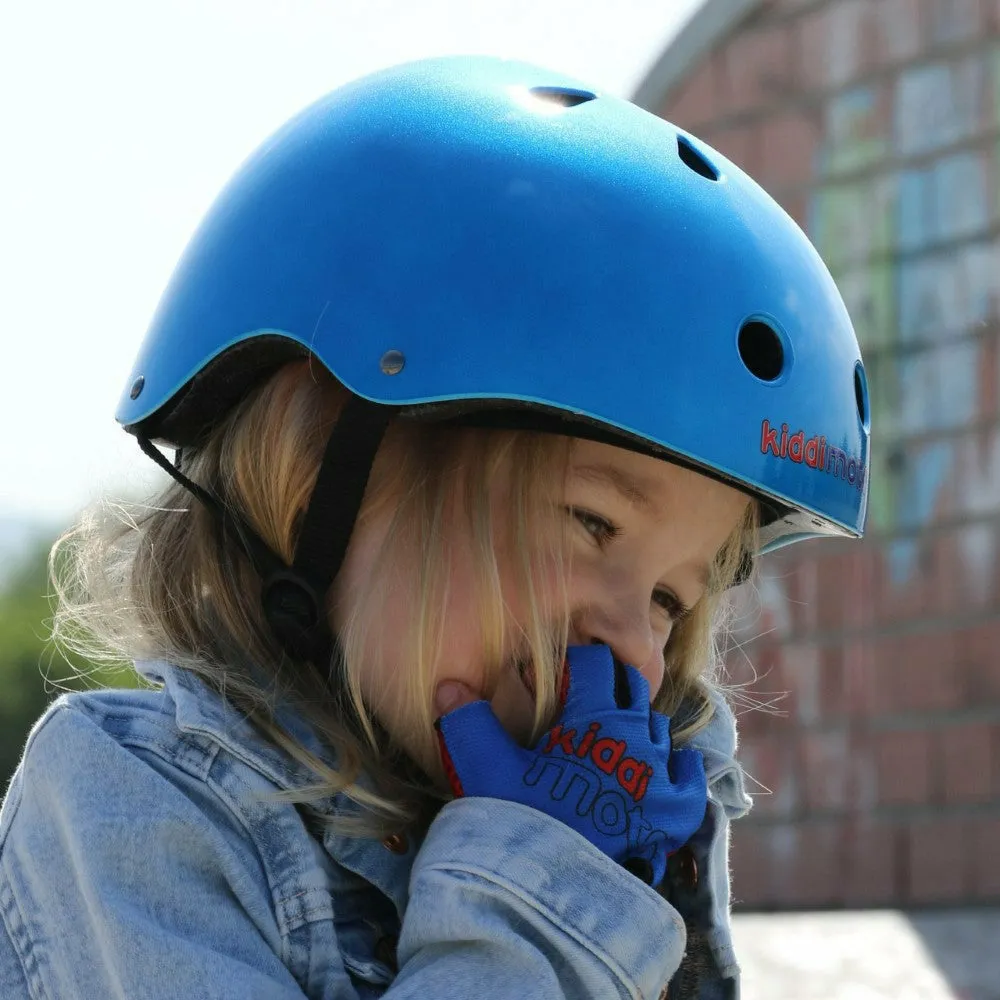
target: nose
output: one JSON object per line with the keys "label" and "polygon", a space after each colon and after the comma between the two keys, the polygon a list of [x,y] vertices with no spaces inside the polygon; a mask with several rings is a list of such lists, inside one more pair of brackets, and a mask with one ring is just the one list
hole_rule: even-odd
{"label": "nose", "polygon": [[587,603],[576,610],[572,617],[571,640],[573,644],[601,644],[609,646],[617,659],[638,669],[644,676],[649,684],[651,696],[655,696],[662,682],[664,674],[663,648],[667,639],[657,635],[650,620],[648,600],[644,605],[637,600],[627,601],[621,600]]}

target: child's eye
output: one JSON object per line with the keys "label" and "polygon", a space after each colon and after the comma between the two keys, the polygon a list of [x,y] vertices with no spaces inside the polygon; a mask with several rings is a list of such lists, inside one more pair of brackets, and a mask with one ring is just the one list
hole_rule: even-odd
{"label": "child's eye", "polygon": [[[567,506],[566,510],[593,538],[599,547],[603,547],[621,533],[620,527],[602,516],[582,508]],[[692,609],[686,605],[671,591],[665,588],[659,588],[653,592],[653,602],[667,614],[675,625],[683,621],[691,615]]]}
{"label": "child's eye", "polygon": [[672,621],[676,625],[682,622],[692,614],[692,609],[680,601],[671,591],[664,589],[657,589],[653,595],[653,601],[668,614]]}
{"label": "child's eye", "polygon": [[567,507],[567,511],[576,519],[601,547],[617,537],[620,532],[620,528],[605,518],[581,508]]}

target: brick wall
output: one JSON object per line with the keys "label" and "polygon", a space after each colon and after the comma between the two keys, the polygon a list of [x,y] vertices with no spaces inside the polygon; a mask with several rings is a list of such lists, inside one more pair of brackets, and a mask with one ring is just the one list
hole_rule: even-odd
{"label": "brick wall", "polygon": [[806,227],[834,274],[854,319],[868,367],[873,413],[872,489],[868,536],[863,544],[811,543],[768,557],[756,599],[742,602],[732,661],[734,680],[753,683],[743,695],[774,703],[779,714],[741,713],[743,762],[760,785],[753,813],[734,830],[734,896],[742,907],[942,904],[1000,900],[1000,181],[1000,0],[775,0],[763,3],[666,98],[661,114],[699,135],[745,167]]}

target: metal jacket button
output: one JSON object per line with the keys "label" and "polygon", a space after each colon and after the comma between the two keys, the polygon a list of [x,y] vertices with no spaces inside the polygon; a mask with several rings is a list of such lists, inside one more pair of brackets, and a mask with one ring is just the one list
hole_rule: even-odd
{"label": "metal jacket button", "polygon": [[698,885],[699,875],[697,862],[692,851],[689,847],[682,847],[670,860],[670,871],[671,879],[676,885],[689,889],[693,889]]}
{"label": "metal jacket button", "polygon": [[385,848],[395,854],[401,855],[407,853],[408,849],[408,841],[405,835],[401,833],[394,833],[383,839],[382,844]]}
{"label": "metal jacket button", "polygon": [[680,857],[677,863],[678,865],[680,878],[684,885],[692,890],[698,883],[698,863],[695,859],[694,852],[690,847],[682,847],[679,853]]}

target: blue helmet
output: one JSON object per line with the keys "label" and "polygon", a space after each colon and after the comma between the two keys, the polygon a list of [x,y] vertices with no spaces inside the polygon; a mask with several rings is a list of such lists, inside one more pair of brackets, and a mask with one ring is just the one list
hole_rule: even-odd
{"label": "blue helmet", "polygon": [[289,121],[244,163],[194,235],[160,303],[118,407],[117,419],[136,435],[184,447],[194,444],[235,403],[282,361],[308,351],[357,397],[399,418],[446,419],[502,414],[514,424],[590,436],[687,465],[746,491],[762,502],[764,549],[814,535],[861,536],[867,505],[870,422],[866,380],[856,336],[836,285],[808,239],[780,206],[739,168],[695,137],[634,105],[544,69],[496,58],[431,59],[378,72],[334,91]]}

